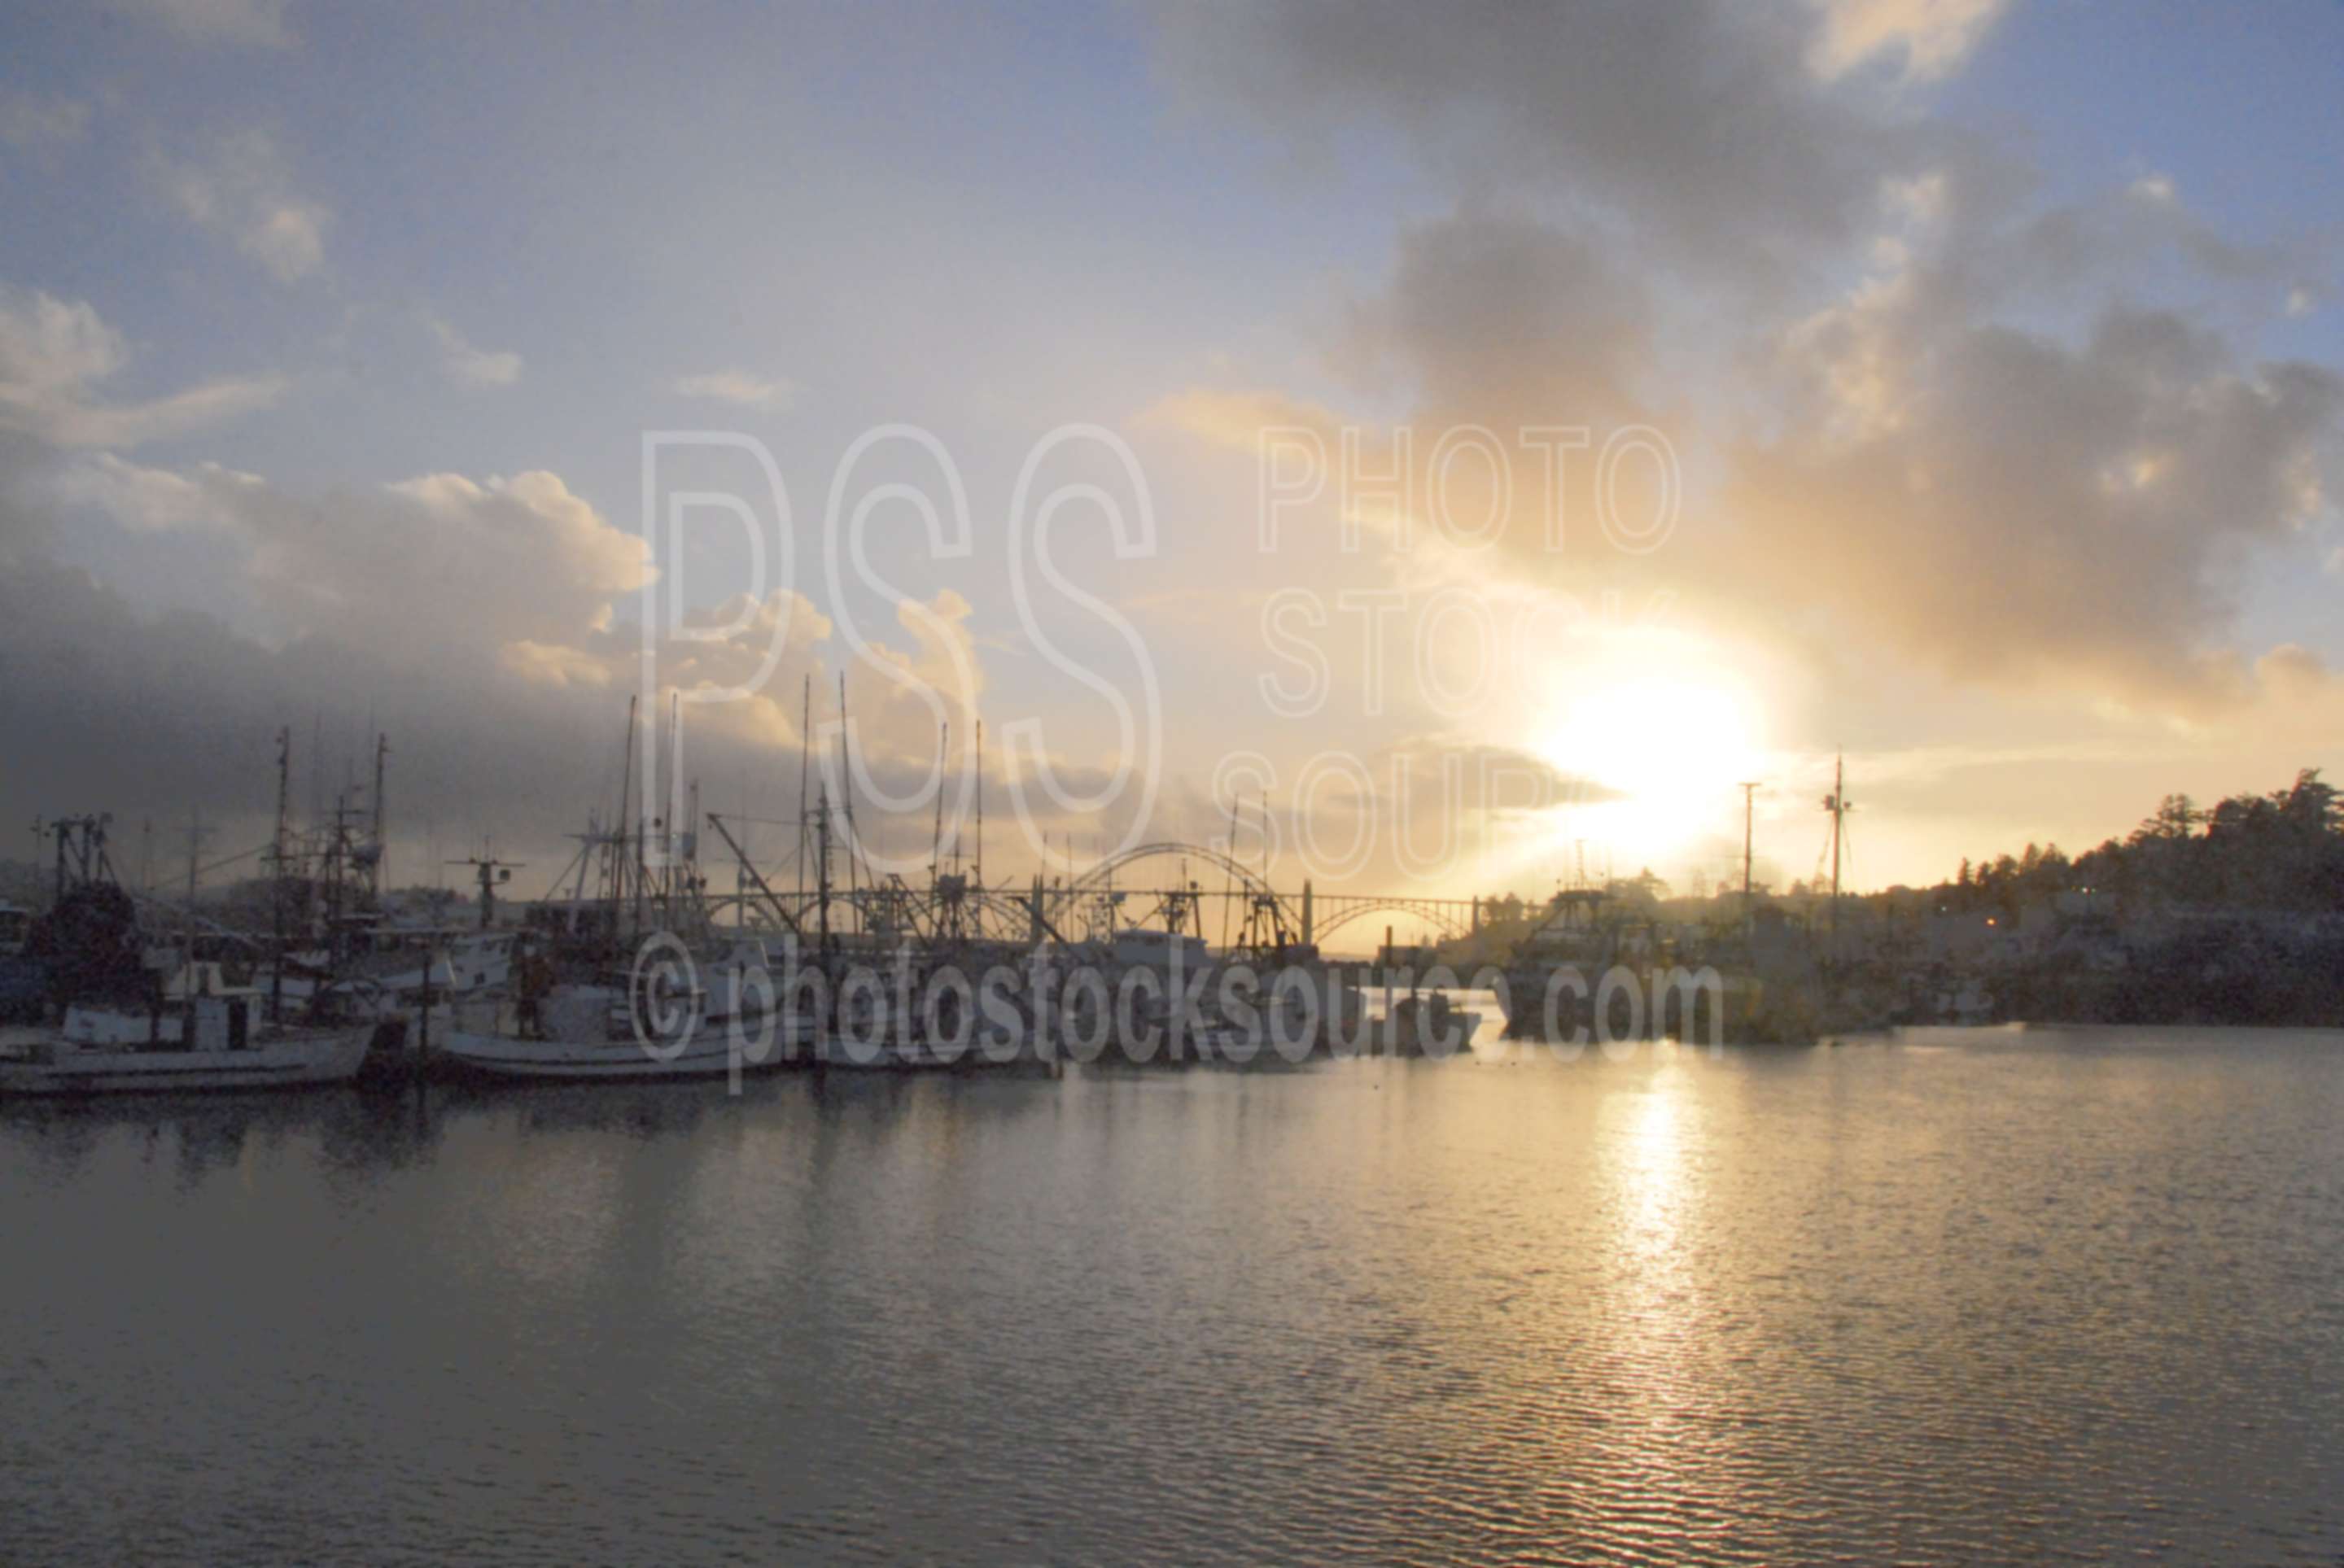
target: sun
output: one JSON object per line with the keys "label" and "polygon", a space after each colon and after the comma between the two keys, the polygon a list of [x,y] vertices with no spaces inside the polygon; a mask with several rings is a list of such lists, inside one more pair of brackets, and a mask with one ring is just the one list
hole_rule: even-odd
{"label": "sun", "polygon": [[1585,805],[1556,814],[1554,838],[1601,848],[1622,875],[1661,860],[1680,861],[1700,840],[1715,837],[1734,813],[1739,782],[1758,776],[1761,710],[1754,692],[1732,671],[1690,660],[1684,668],[1615,675],[1593,679],[1562,700],[1560,716],[1544,733],[1541,755],[1567,777],[1586,782]]}

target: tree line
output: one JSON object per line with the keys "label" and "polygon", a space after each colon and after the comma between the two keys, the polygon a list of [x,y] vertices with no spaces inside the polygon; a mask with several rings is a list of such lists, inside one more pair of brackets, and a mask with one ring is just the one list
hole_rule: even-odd
{"label": "tree line", "polygon": [[2303,911],[2344,910],[2344,818],[2337,789],[2324,782],[2318,769],[2306,769],[2288,789],[2232,796],[2205,809],[2186,794],[2170,794],[2131,832],[2069,859],[2056,844],[1978,861],[1963,860],[1956,878],[1935,890],[1951,909],[2008,908],[2068,891],[2103,892],[2127,908],[2159,906]]}

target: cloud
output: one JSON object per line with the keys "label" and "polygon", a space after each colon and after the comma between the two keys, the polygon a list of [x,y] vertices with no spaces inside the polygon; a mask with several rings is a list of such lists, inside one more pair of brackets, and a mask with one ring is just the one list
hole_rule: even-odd
{"label": "cloud", "polygon": [[140,403],[107,403],[96,397],[96,387],[119,372],[130,357],[123,337],[87,304],[0,284],[0,427],[58,447],[123,447],[199,429],[274,404],[286,387],[282,377],[221,378]]}
{"label": "cloud", "polygon": [[[640,629],[618,618],[652,573],[644,548],[549,472],[481,480],[443,472],[369,489],[308,496],[215,464],[160,468],[99,453],[58,459],[0,441],[0,733],[43,737],[37,754],[0,772],[0,808],[28,815],[69,807],[176,817],[198,804],[227,843],[267,832],[271,738],[281,724],[294,728],[298,769],[335,780],[377,724],[390,734],[398,877],[426,876],[422,823],[429,819],[445,845],[494,833],[500,851],[538,863],[530,879],[551,879],[570,851],[559,836],[613,809],[628,702],[642,670]],[[685,775],[710,782],[708,806],[778,816],[799,771],[801,674],[819,689],[818,719],[830,719],[835,671],[819,653],[834,624],[802,596],[788,589],[693,611],[689,624],[721,636],[662,642],[654,666],[662,696],[748,684],[779,639],[782,672],[747,700],[686,708]],[[237,627],[207,613],[150,614],[86,573],[40,555],[28,543],[53,531],[25,513],[28,503],[83,509],[76,525],[180,535],[174,548],[217,553],[247,584],[266,624]],[[857,779],[901,798],[916,795],[936,750],[935,718],[914,689],[864,666],[852,678]],[[886,667],[925,674],[945,687],[965,744],[955,658],[975,661],[966,600],[949,588],[897,608],[910,649],[874,649]],[[816,764],[832,767],[835,745],[818,729]],[[313,723],[326,733],[325,755],[310,744]]]}
{"label": "cloud", "polygon": [[519,381],[523,367],[520,354],[510,351],[491,352],[474,347],[455,328],[438,317],[427,316],[424,319],[440,347],[442,370],[452,381],[474,387],[508,386]]}
{"label": "cloud", "polygon": [[[367,489],[306,497],[214,463],[177,469],[136,465],[108,454],[75,458],[45,487],[56,499],[94,509],[134,533],[198,532],[230,552],[262,618],[250,629],[273,647],[322,642],[395,663],[428,655],[495,668],[526,686],[626,692],[638,678],[641,632],[617,620],[656,574],[642,538],[611,523],[554,473],[536,471],[483,480],[441,472]],[[870,672],[884,677],[858,699],[858,720],[875,749],[925,757],[934,739],[913,678],[935,689],[955,710],[969,711],[984,687],[965,598],[946,587],[931,600],[901,602],[895,618],[912,639],[908,650],[874,643]],[[660,682],[683,691],[748,685],[775,642],[798,658],[831,633],[832,622],[793,590],[782,589],[753,604],[743,597],[687,614],[687,626],[726,634],[676,639],[661,649]],[[708,723],[754,736],[794,735],[786,690],[708,710]]]}
{"label": "cloud", "polygon": [[260,130],[247,130],[220,138],[205,156],[194,161],[160,160],[162,181],[174,205],[200,228],[227,240],[281,283],[292,283],[317,273],[324,266],[324,232],[332,216],[323,205],[301,197],[292,190],[289,164],[273,138]]}
{"label": "cloud", "polygon": [[125,13],[144,15],[159,22],[187,37],[208,42],[240,44],[282,48],[295,42],[285,20],[291,0],[109,0],[110,8]]}
{"label": "cloud", "polygon": [[1487,0],[1435,7],[1401,0],[1274,0],[1258,6],[1163,6],[1157,13],[1170,69],[1198,95],[1235,104],[1306,145],[1326,142],[1362,122],[1398,129],[1420,162],[1461,193],[1558,196],[1596,220],[1621,218],[1671,243],[1670,263],[1742,280],[1803,263],[1813,246],[1846,238],[1879,178],[1915,161],[1946,138],[1861,82],[1817,75],[1813,61],[1854,60],[1891,46],[1937,69],[1955,62],[1949,30],[1905,13],[1962,8],[1702,0],[1541,6]]}
{"label": "cloud", "polygon": [[2254,549],[2288,545],[2324,505],[2320,455],[2344,408],[2344,380],[2309,364],[2241,362],[2222,339],[2169,312],[2111,307],[2079,345],[1975,319],[1915,320],[1922,295],[1891,289],[1874,293],[1787,333],[1783,347],[1807,416],[1783,438],[1738,447],[1726,507],[1746,534],[1750,568],[1782,599],[1824,605],[1854,638],[1895,648],[1962,678],[2009,688],[2055,686],[2108,693],[2126,702],[2204,712],[2238,696],[2235,660],[2223,649],[2233,610],[2228,587]]}
{"label": "cloud", "polygon": [[157,468],[103,456],[76,461],[56,482],[56,490],[138,532],[200,525],[230,538],[270,618],[268,634],[279,643],[328,634],[347,644],[383,653],[401,652],[421,638],[442,648],[493,654],[509,641],[569,639],[606,622],[612,601],[641,588],[652,572],[641,538],[611,525],[553,474],[539,471],[480,482],[455,474],[429,474],[389,486],[311,498],[288,493],[258,477],[208,463],[187,469]]}
{"label": "cloud", "polygon": [[[1735,573],[1769,588],[1779,604],[1824,610],[1851,640],[1891,648],[1959,679],[2000,689],[2061,690],[2200,719],[2248,694],[2248,663],[2230,646],[2238,582],[2256,561],[2316,548],[2308,525],[2329,506],[2325,472],[2344,408],[2344,378],[2312,364],[2256,360],[2232,337],[2177,308],[2106,302],[2168,257],[2186,263],[2196,276],[2271,306],[2295,262],[2287,246],[2253,249],[2230,245],[2187,211],[2169,179],[2143,174],[2107,197],[2030,209],[1991,171],[1969,166],[1930,176],[1925,201],[1889,200],[1892,234],[1871,273],[1833,303],[1775,329],[1753,374],[1769,399],[1772,429],[1729,443],[1723,509],[1741,534]],[[2064,304],[2090,312],[2070,331],[2006,319]]]}
{"label": "cloud", "polygon": [[1175,429],[1230,451],[1251,455],[1259,452],[1266,429],[1309,430],[1330,447],[1343,427],[1343,418],[1331,409],[1268,389],[1228,390],[1207,387],[1192,387],[1167,395],[1141,412],[1134,421],[1136,427]]}
{"label": "cloud", "polygon": [[111,453],[98,453],[58,471],[49,484],[53,493],[66,503],[100,508],[134,533],[157,534],[188,528],[237,531],[241,525],[240,500],[266,487],[260,477],[205,461],[187,473],[135,465]]}
{"label": "cloud", "polygon": [[[2271,559],[2319,560],[2309,522],[2325,509],[2344,388],[2327,368],[2255,357],[2244,327],[2306,308],[2324,263],[2316,236],[2243,245],[2198,216],[2170,176],[2133,169],[2088,199],[2048,203],[2042,176],[2012,150],[1916,116],[1915,86],[1969,60],[2006,7],[1994,0],[1807,0],[1447,9],[1279,0],[1260,8],[1174,11],[1162,23],[1171,67],[1202,93],[1235,100],[1300,145],[1339,132],[1392,133],[1455,201],[1450,215],[1399,229],[1387,280],[1321,337],[1329,367],[1372,408],[1401,407],[1413,447],[1402,455],[1393,424],[1321,409],[1278,388],[1194,389],[1160,402],[1149,417],[1249,451],[1265,424],[1298,425],[1328,441],[1357,424],[1369,475],[1405,470],[1420,523],[1435,489],[1430,444],[1469,423],[1515,448],[1499,471],[1466,463],[1439,487],[1468,529],[1494,514],[1511,560],[1577,592],[1642,571],[1718,633],[1764,644],[1876,648],[1985,689],[2043,690],[2200,718],[2251,684],[2252,666],[2232,645],[2243,575]],[[1589,526],[1592,452],[1549,495],[1541,454],[1518,447],[1516,432],[1532,426],[1656,427],[1677,451],[1686,499],[1677,544],[1649,559],[1621,551]],[[1652,468],[1638,467],[1615,515],[1651,516]],[[1570,518],[1560,551],[1541,522],[1551,503]]]}
{"label": "cloud", "polygon": [[16,90],[0,91],[0,143],[23,151],[45,152],[79,141],[86,135],[90,116],[88,102],[62,95],[49,95]]}
{"label": "cloud", "polygon": [[1356,379],[1375,389],[1411,388],[1422,407],[1460,417],[1500,417],[1534,410],[1550,422],[1591,423],[1612,419],[1638,405],[1631,386],[1650,365],[1652,311],[1642,288],[1591,238],[1511,213],[1467,212],[1407,227],[1399,236],[1393,278],[1385,292],[1352,307],[1339,358],[1352,366]]}
{"label": "cloud", "polygon": [[1901,60],[1904,75],[1911,79],[1943,76],[1963,65],[1997,18],[2007,9],[2008,0],[1820,0],[1824,27],[1809,50],[1810,67],[1828,80],[1836,78],[1885,54]]}
{"label": "cloud", "polygon": [[[1502,540],[1525,552],[1548,553],[1556,508],[1588,519],[1595,455],[1570,450],[1566,443],[1599,444],[1614,431],[1654,421],[1645,383],[1655,378],[1655,310],[1644,288],[1592,238],[1515,212],[1473,209],[1409,226],[1399,235],[1390,278],[1382,287],[1349,302],[1327,346],[1329,362],[1356,391],[1378,405],[1408,404],[1405,421],[1359,419],[1268,389],[1188,389],[1160,400],[1141,417],[1250,455],[1260,451],[1265,430],[1306,432],[1317,439],[1329,477],[1326,490],[1344,521],[1421,543],[1439,536]],[[1622,516],[1650,503],[1651,473],[1622,467],[1612,491]],[[1601,536],[1589,526],[1563,531],[1581,563]],[[1366,482],[1346,483],[1347,467]]]}
{"label": "cloud", "polygon": [[745,371],[730,369],[676,377],[667,383],[667,389],[678,396],[730,402],[746,407],[779,411],[792,406],[798,389],[787,379],[763,377]]}

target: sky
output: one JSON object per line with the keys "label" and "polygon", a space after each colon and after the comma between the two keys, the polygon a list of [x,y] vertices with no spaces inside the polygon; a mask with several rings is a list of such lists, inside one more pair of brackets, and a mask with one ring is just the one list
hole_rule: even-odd
{"label": "sky", "polygon": [[912,875],[985,788],[995,878],[1147,842],[1227,842],[1283,885],[1464,896],[1647,868],[1686,890],[1738,880],[1746,779],[1762,881],[1814,877],[1828,834],[1819,801],[1844,755],[1855,886],[1935,881],[1965,857],[2120,836],[2173,790],[2215,798],[2342,765],[2344,538],[2330,485],[2344,397],[2335,253],[2344,206],[2344,6],[2279,0],[2249,8],[2050,0],[1777,0],[1773,4],[836,6],[331,7],[301,0],[117,0],[15,19],[0,102],[0,820],[102,809],[178,848],[197,812],[217,853],[267,830],[277,729],[290,728],[305,809],[364,776],[372,732],[388,734],[395,867],[419,879],[487,847],[550,880],[589,818],[615,810],[631,693],[682,719],[660,777],[740,819],[760,859],[787,846],[806,751],[834,771],[843,674],[858,829]]}

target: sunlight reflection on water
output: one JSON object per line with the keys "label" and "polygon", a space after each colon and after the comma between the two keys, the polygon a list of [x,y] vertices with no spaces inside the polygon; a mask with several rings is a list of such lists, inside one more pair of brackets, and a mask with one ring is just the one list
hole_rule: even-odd
{"label": "sunlight reflection on water", "polygon": [[1493,1041],[1454,1063],[1359,1061],[1293,1071],[1079,1071],[1062,1081],[763,1079],[738,1101],[697,1086],[376,1100],[349,1096],[0,1113],[0,1255],[8,1259],[0,1491],[11,1560],[431,1557],[518,1563],[786,1555],[1435,1561],[1523,1553],[1655,1562],[2036,1558],[2062,1553],[2333,1562],[2344,1476],[2344,1315],[2334,1287],[2344,1213],[2344,1040],[2309,1033],[1938,1034],[1802,1051],[1551,1056]]}

